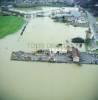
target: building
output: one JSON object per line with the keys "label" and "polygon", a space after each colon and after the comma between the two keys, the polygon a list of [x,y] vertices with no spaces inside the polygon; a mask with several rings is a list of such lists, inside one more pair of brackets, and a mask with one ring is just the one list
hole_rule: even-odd
{"label": "building", "polygon": [[80,60],[80,53],[78,49],[73,47],[72,48],[72,54],[73,62],[79,62]]}

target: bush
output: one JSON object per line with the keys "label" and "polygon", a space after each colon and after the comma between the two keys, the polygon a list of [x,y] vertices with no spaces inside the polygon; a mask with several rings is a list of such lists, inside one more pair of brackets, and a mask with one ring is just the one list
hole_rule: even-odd
{"label": "bush", "polygon": [[87,38],[86,40],[85,38],[85,43],[88,47],[91,43],[91,39]]}

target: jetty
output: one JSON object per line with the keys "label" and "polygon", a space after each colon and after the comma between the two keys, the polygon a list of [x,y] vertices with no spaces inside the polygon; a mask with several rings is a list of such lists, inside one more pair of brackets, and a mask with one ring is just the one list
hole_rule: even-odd
{"label": "jetty", "polygon": [[71,53],[58,53],[60,52],[49,54],[49,51],[48,50],[44,51],[41,51],[41,50],[37,52],[25,52],[21,51],[13,52],[11,54],[11,60],[18,61],[26,61],[37,62],[41,62],[56,63],[72,63],[87,64],[94,64],[98,65],[98,54],[93,53],[93,54],[85,52],[80,52],[79,55],[79,61],[75,60],[74,61],[75,57],[74,59],[72,55],[74,53],[69,52]]}

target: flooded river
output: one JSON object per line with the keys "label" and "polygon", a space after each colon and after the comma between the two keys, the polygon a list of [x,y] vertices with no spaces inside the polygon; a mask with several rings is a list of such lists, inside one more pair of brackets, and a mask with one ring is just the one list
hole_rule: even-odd
{"label": "flooded river", "polygon": [[[61,23],[57,23],[47,17],[43,18],[31,18],[23,35],[21,36],[20,37],[20,32],[21,30],[15,34],[11,35],[8,36],[3,39],[0,40],[0,100],[98,100],[97,95],[98,97],[98,70],[98,66],[92,65],[83,65],[79,66],[75,64],[57,64],[29,62],[23,62],[11,61],[10,59],[10,55],[12,51],[16,51],[21,50],[28,51],[32,52],[33,49],[46,48],[54,48],[56,44],[61,43],[65,43],[66,45],[66,40],[70,40],[73,37],[78,36],[85,37],[85,32],[86,28],[75,27]],[[84,51],[84,45],[80,50]]]}

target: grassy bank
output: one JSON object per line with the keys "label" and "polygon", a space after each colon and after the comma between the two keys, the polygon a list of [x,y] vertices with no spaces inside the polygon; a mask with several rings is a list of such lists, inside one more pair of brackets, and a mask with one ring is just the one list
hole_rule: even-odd
{"label": "grassy bank", "polygon": [[9,34],[15,33],[16,32],[21,28],[24,23],[24,21],[22,17],[12,16],[0,16],[0,38],[2,38],[8,35]]}
{"label": "grassy bank", "polygon": [[98,21],[98,16],[96,19],[97,23]]}

